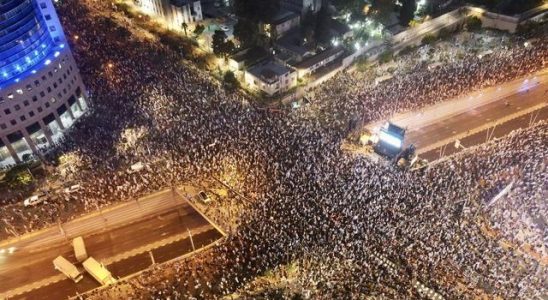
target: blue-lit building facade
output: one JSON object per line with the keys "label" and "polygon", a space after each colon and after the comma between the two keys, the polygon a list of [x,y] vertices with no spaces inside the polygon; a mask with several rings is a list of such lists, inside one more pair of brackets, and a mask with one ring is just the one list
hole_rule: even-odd
{"label": "blue-lit building facade", "polygon": [[0,168],[9,166],[24,161],[42,153],[61,139],[66,130],[88,109],[87,98],[79,72],[67,43],[64,33],[51,0],[0,0]]}

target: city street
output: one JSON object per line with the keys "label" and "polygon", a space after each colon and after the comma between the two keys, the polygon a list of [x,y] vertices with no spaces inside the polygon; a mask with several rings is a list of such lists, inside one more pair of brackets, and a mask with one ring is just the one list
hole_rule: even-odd
{"label": "city street", "polygon": [[[456,139],[461,140],[464,148],[485,142],[487,138],[500,137],[515,129],[528,126],[530,122],[546,119],[546,102],[548,86],[548,72],[544,70],[525,78],[520,78],[501,85],[489,88],[426,108],[418,112],[410,112],[398,115],[389,120],[394,123],[407,129],[405,140],[405,146],[414,144],[420,156],[432,160],[440,157],[439,148],[447,145],[445,155],[453,154],[457,149],[446,151],[453,147]],[[367,126],[371,128],[381,125],[378,123]],[[475,135],[474,139],[465,139],[471,135]]]}
{"label": "city street", "polygon": [[[84,237],[88,254],[106,264],[115,277],[120,278],[148,268],[152,263],[148,250],[152,251],[156,263],[164,262],[192,251],[192,244],[189,237],[189,230],[192,234],[195,249],[205,246],[223,236],[183,199],[174,200],[171,191],[165,191],[148,198],[143,203],[151,208],[156,205],[161,208],[163,203],[173,203],[171,210],[157,213],[153,210],[144,218],[138,213],[133,215],[134,219],[121,226],[104,227]],[[76,284],[54,269],[51,261],[60,254],[72,262],[76,263],[70,239],[57,240],[51,238],[48,230],[41,241],[38,235],[32,238],[33,241],[11,254],[2,254],[0,262],[0,277],[2,281],[0,288],[1,297],[19,294],[22,299],[38,299],[47,291],[60,296],[55,299],[84,292],[99,285],[87,275],[82,282]],[[104,213],[108,216],[110,212],[122,215],[127,206]],[[95,217],[84,217],[82,223],[90,222]],[[31,293],[21,293],[34,289]],[[73,227],[73,233],[79,233]]]}
{"label": "city street", "polygon": [[502,137],[517,129],[527,127],[533,118],[537,121],[544,120],[548,120],[548,107],[545,106],[541,109],[535,111],[513,119],[496,126],[496,127],[483,130],[460,139],[462,147],[458,148],[454,147],[454,142],[449,143],[428,151],[421,153],[420,157],[429,161],[434,161],[439,158],[453,154],[461,151],[465,148],[470,147],[484,143],[489,135],[490,139]]}

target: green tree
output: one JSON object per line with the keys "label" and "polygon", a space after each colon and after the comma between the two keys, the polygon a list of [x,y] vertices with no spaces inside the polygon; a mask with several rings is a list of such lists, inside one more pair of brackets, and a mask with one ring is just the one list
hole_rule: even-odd
{"label": "green tree", "polygon": [[219,57],[223,55],[224,49],[224,44],[226,40],[227,36],[224,32],[220,30],[216,30],[212,38],[212,45],[213,53],[217,56]]}
{"label": "green tree", "polygon": [[188,24],[185,22],[184,21],[181,25],[184,31],[185,35],[186,37],[187,35]]}
{"label": "green tree", "polygon": [[330,31],[331,19],[331,15],[327,7],[323,6],[320,10],[317,15],[317,19],[316,24],[314,31],[314,38],[316,42],[321,43],[329,43],[331,36]]}
{"label": "green tree", "polygon": [[482,23],[481,19],[476,16],[471,16],[466,19],[466,29],[469,31],[476,31],[482,28]]}
{"label": "green tree", "polygon": [[429,35],[424,36],[422,40],[421,39],[422,44],[430,44],[434,43],[437,39],[437,37],[431,34],[427,34]]}
{"label": "green tree", "polygon": [[205,30],[205,26],[201,24],[200,24],[196,25],[196,26],[193,32],[193,33],[195,36],[196,37],[200,36],[204,31]]}
{"label": "green tree", "polygon": [[303,18],[301,24],[301,28],[300,26],[302,36],[307,42],[312,41],[315,36],[314,31],[315,33],[315,29],[317,26],[317,17],[311,10],[307,11]]}
{"label": "green tree", "polygon": [[414,15],[414,14],[417,8],[416,1],[414,0],[403,0],[402,2],[402,6],[400,10],[400,15],[399,20],[400,18],[400,24],[403,26],[407,26],[412,19],[413,21]]}
{"label": "green tree", "polygon": [[360,0],[332,0],[331,2],[339,12],[349,12],[353,14],[356,13],[360,14],[359,13],[363,12],[363,10],[364,2]]}
{"label": "green tree", "polygon": [[260,21],[266,22],[272,19],[278,12],[280,8],[280,0],[234,0],[234,10],[236,14],[239,18],[243,18],[252,21],[256,23]]}
{"label": "green tree", "polygon": [[227,37],[225,33],[221,30],[216,30],[214,33],[212,41],[212,46],[214,54],[219,57],[225,57],[225,58],[234,51],[235,47],[234,43],[231,41],[226,41]]}
{"label": "green tree", "polygon": [[258,24],[253,22],[246,19],[239,19],[234,28],[234,34],[241,44],[243,48],[247,48],[256,45],[258,39],[259,33],[258,28]]}
{"label": "green tree", "polygon": [[379,22],[384,24],[391,19],[390,18],[391,14],[394,12],[395,4],[396,0],[373,0],[371,4],[371,11],[370,11],[373,17],[374,18]]}
{"label": "green tree", "polygon": [[234,90],[238,88],[240,84],[234,73],[231,71],[227,71],[224,75],[223,79],[224,83],[225,86],[230,90]]}

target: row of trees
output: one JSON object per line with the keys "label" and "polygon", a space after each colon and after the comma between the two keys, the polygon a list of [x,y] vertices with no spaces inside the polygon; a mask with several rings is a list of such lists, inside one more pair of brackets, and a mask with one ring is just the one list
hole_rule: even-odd
{"label": "row of trees", "polygon": [[328,43],[330,38],[330,25],[332,16],[328,8],[323,6],[317,14],[315,14],[311,11],[308,11],[303,18],[301,25],[301,31],[302,35],[307,41],[315,44],[320,43]]}
{"label": "row of trees", "polygon": [[234,34],[240,43],[244,48],[256,45],[260,40],[259,23],[266,23],[276,16],[280,9],[280,0],[234,0],[234,11],[238,19],[238,21],[234,29]]}

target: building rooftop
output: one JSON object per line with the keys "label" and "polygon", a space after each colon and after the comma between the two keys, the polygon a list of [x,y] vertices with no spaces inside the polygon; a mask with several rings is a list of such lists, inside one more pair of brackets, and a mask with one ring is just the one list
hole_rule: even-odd
{"label": "building rooftop", "polygon": [[330,48],[318,54],[311,57],[305,59],[299,63],[295,65],[296,68],[301,69],[306,69],[330,57],[335,55],[339,55],[345,51],[341,46],[336,47]]}
{"label": "building rooftop", "polygon": [[255,47],[251,48],[248,48],[238,52],[233,55],[232,55],[231,59],[239,63],[243,62],[246,66],[252,65],[264,59],[268,56],[268,53],[261,47]]}
{"label": "building rooftop", "polygon": [[272,60],[268,60],[268,61],[258,64],[252,67],[248,71],[249,73],[260,79],[264,82],[270,84],[274,83],[279,79],[277,78],[281,76],[291,72],[291,69],[276,62]]}
{"label": "building rooftop", "polygon": [[285,35],[277,41],[277,45],[300,56],[304,56],[309,53],[314,52],[315,49],[313,48],[311,43],[305,43],[299,28],[296,28],[291,30]]}
{"label": "building rooftop", "polygon": [[268,22],[269,24],[278,25],[295,18],[299,18],[301,17],[297,14],[288,10],[282,9],[280,9],[278,13]]}

